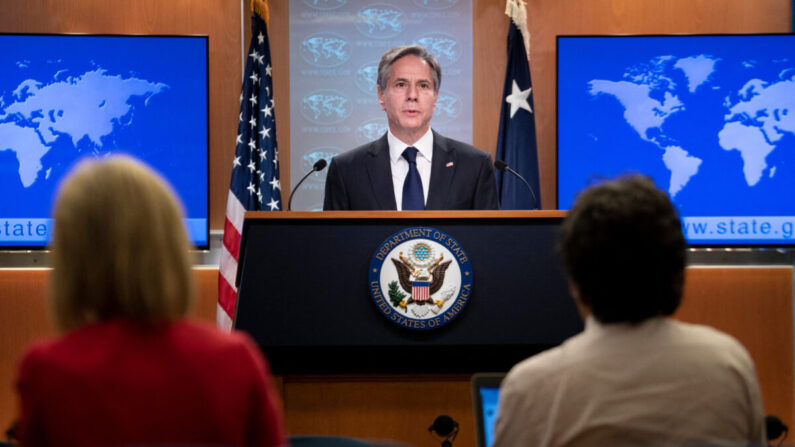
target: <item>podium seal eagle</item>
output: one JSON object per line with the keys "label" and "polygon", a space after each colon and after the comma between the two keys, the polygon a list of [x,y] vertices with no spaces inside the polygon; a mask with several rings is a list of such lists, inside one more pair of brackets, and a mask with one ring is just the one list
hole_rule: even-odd
{"label": "podium seal eagle", "polygon": [[442,231],[427,227],[410,227],[393,234],[380,244],[371,261],[369,273],[369,288],[372,299],[379,311],[393,323],[405,328],[416,330],[432,330],[445,325],[457,317],[467,304],[472,292],[473,273],[470,261],[463,248],[454,238]]}

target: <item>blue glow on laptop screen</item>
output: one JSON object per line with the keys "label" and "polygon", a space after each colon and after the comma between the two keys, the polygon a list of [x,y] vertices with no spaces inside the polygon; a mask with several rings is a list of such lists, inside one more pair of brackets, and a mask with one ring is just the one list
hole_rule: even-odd
{"label": "blue glow on laptop screen", "polygon": [[681,213],[685,235],[691,245],[749,245],[788,246],[795,241],[795,127],[795,35],[635,36],[559,36],[557,41],[558,209],[569,209],[579,191],[590,184],[632,171],[650,175],[661,189],[668,192]]}
{"label": "blue glow on laptop screen", "polygon": [[205,247],[208,243],[208,96],[207,36],[9,35],[0,36],[0,206],[0,247],[44,247],[50,240],[52,203],[58,184],[77,161],[87,157],[101,158],[120,153],[131,155],[150,165],[166,178],[178,193],[186,209],[186,224],[192,243]]}
{"label": "blue glow on laptop screen", "polygon": [[494,441],[496,418],[497,420],[498,409],[499,387],[483,387],[479,389],[481,401],[481,410],[483,421],[483,429],[485,444],[487,446],[491,446]]}

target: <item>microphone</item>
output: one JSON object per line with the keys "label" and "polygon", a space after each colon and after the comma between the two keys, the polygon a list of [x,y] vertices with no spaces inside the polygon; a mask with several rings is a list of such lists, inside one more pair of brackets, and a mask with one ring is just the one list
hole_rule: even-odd
{"label": "microphone", "polygon": [[788,427],[777,417],[773,415],[767,415],[765,418],[765,424],[767,436],[768,441],[778,439],[783,433],[785,437],[788,432]]}
{"label": "microphone", "polygon": [[508,172],[515,176],[519,179],[525,184],[531,195],[533,200],[533,209],[537,209],[537,204],[538,202],[535,194],[532,188],[526,180],[517,172],[509,167],[505,161],[499,160],[495,160],[494,163],[495,168],[503,172]]}
{"label": "microphone", "polygon": [[325,159],[320,159],[316,162],[315,162],[312,168],[298,183],[292,191],[289,198],[288,203],[288,211],[291,211],[291,204],[293,197],[295,193],[310,174],[321,171],[328,165]]}
{"label": "microphone", "polygon": [[448,415],[438,415],[435,419],[430,427],[428,428],[429,432],[435,433],[443,439],[441,446],[444,447],[452,447],[452,442],[455,438],[458,432],[459,424]]}

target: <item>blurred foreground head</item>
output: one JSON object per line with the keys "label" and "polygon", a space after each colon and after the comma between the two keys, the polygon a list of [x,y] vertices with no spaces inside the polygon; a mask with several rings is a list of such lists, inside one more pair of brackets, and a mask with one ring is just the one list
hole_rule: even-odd
{"label": "blurred foreground head", "polygon": [[53,246],[52,303],[56,324],[63,332],[93,322],[119,318],[144,323],[174,320],[185,316],[192,301],[193,285],[189,247],[181,207],[173,191],[161,177],[139,161],[124,156],[117,156],[102,160],[89,160],[81,162],[62,183],[55,203]]}
{"label": "blurred foreground head", "polygon": [[578,300],[602,323],[636,323],[655,316],[665,316],[673,314],[681,302],[686,260],[686,244],[677,212],[666,193],[657,188],[651,179],[641,176],[629,176],[588,188],[581,193],[563,223],[561,233],[561,254]]}

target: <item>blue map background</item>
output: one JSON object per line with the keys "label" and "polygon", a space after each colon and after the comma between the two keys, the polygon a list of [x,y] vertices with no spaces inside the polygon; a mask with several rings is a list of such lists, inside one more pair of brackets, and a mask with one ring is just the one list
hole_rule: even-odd
{"label": "blue map background", "polygon": [[[748,36],[558,37],[558,204],[560,209],[569,209],[578,191],[601,178],[612,178],[629,171],[641,172],[652,177],[660,188],[669,192],[683,217],[698,216],[795,216],[795,202],[790,197],[795,188],[795,142],[792,123],[795,101],[792,77],[795,73],[795,35],[759,35]],[[599,88],[601,81],[627,81],[640,85],[650,85],[649,97],[661,104],[677,104],[671,111],[662,106],[654,112],[663,118],[659,126],[648,129],[644,139],[625,117],[627,106],[619,98],[620,94],[609,94]],[[688,156],[701,161],[696,172],[680,187],[672,183],[672,171],[663,161],[663,148],[670,145],[683,149]],[[688,57],[714,61],[714,70],[691,91],[690,76],[676,64]],[[745,155],[731,146],[745,144],[748,154],[764,150],[765,144],[773,145],[772,151],[763,158],[765,165],[757,182],[748,179]],[[733,107],[742,108],[758,94],[774,86],[779,89],[775,91],[776,110],[763,109],[732,113]],[[764,144],[749,149],[747,141],[730,141],[737,134],[730,129],[742,129],[746,136],[758,131]],[[761,80],[751,89],[741,90],[754,79]]]}
{"label": "blue map background", "polygon": [[[77,161],[85,157],[103,157],[116,153],[130,154],[157,169],[178,192],[186,208],[191,236],[197,244],[203,245],[207,242],[208,188],[207,42],[205,37],[188,37],[40,35],[2,35],[0,39],[0,190],[4,198],[0,202],[0,219],[49,219],[58,183]],[[0,245],[44,245],[42,240],[17,240],[3,233]],[[71,117],[70,129],[85,127],[87,134],[71,135],[64,123]],[[37,158],[41,165],[39,169],[21,161],[21,157]],[[25,134],[26,146],[12,137]],[[97,104],[89,102],[98,97],[108,97]],[[30,138],[35,132],[38,142]]]}

